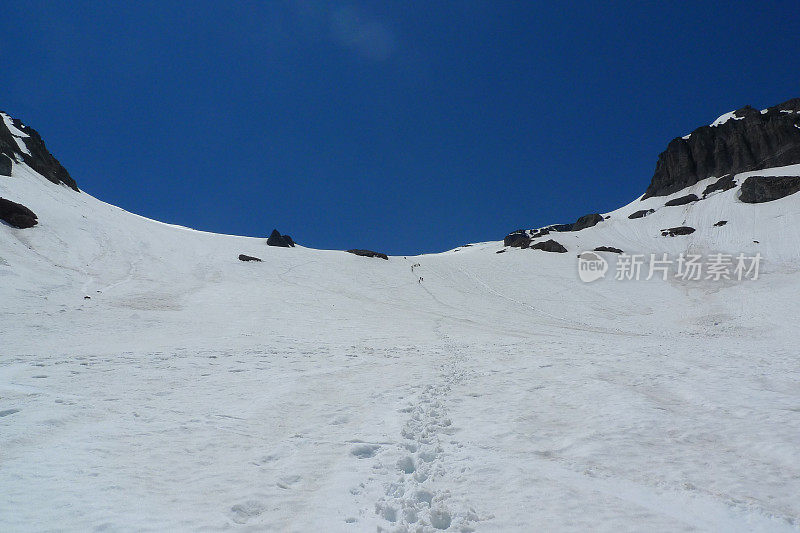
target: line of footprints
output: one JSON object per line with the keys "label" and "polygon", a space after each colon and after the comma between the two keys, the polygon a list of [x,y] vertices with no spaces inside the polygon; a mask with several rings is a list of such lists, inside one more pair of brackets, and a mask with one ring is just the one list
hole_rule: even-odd
{"label": "line of footprints", "polygon": [[[440,386],[426,385],[414,405],[400,410],[411,414],[401,432],[403,442],[397,444],[402,454],[392,469],[377,464],[375,468],[390,476],[397,476],[395,481],[386,483],[385,495],[375,505],[375,513],[390,524],[388,530],[379,527],[379,531],[389,531],[398,533],[446,530],[468,533],[474,530],[469,524],[481,520],[473,509],[466,512],[455,513],[448,508],[449,491],[431,489],[435,481],[448,473],[443,460],[442,435],[451,435],[454,431],[441,398],[445,398],[450,390],[450,385],[457,377],[450,374]],[[351,450],[352,454],[360,458],[373,457],[381,447],[373,444],[361,444]]]}

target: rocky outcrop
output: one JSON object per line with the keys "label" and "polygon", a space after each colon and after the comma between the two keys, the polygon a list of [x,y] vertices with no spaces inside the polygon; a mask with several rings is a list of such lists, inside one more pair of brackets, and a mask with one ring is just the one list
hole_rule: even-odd
{"label": "rocky outcrop", "polygon": [[388,256],[382,253],[369,250],[361,249],[351,249],[346,252],[356,255],[366,257],[375,257],[383,259],[388,261]]}
{"label": "rocky outcrop", "polygon": [[66,185],[74,190],[79,191],[75,181],[55,157],[49,152],[37,131],[22,124],[19,120],[10,118],[7,114],[0,112],[0,172],[5,170],[9,171],[6,175],[10,175],[10,170],[2,156],[6,156],[10,160],[24,163],[53,183]]}
{"label": "rocky outcrop", "polygon": [[640,210],[633,213],[628,216],[629,219],[635,219],[642,218],[650,214],[655,212],[655,210],[653,209],[648,209],[646,210]]}
{"label": "rocky outcrop", "polygon": [[661,235],[664,236],[672,237],[691,234],[695,232],[695,228],[685,226],[681,226],[661,230]]}
{"label": "rocky outcrop", "polygon": [[12,166],[13,166],[11,158],[5,154],[0,153],[0,176],[11,176]]}
{"label": "rocky outcrop", "polygon": [[38,224],[38,218],[36,214],[25,206],[0,197],[0,219],[10,225],[16,228],[23,229],[32,227]]}
{"label": "rocky outcrop", "polygon": [[530,236],[523,230],[518,230],[507,235],[504,239],[504,245],[511,247],[528,248],[532,240]]}
{"label": "rocky outcrop", "polygon": [[579,231],[596,225],[605,220],[603,216],[595,213],[582,216],[575,223],[563,224],[555,224],[534,230],[517,230],[508,234],[504,239],[504,245],[512,247],[528,248],[533,240],[548,235],[552,232],[564,232]]}
{"label": "rocky outcrop", "polygon": [[599,214],[589,214],[581,217],[574,223],[572,227],[572,231],[578,231],[594,226],[599,223],[605,219]]}
{"label": "rocky outcrop", "polygon": [[785,197],[800,191],[800,176],[750,176],[742,183],[741,192],[739,199],[743,202],[748,203],[760,203],[772,201]]}
{"label": "rocky outcrop", "polygon": [[601,246],[594,249],[595,252],[609,252],[618,254],[622,254],[623,252],[624,251],[618,248],[607,246]]}
{"label": "rocky outcrop", "polygon": [[295,244],[291,237],[287,235],[281,235],[277,229],[273,229],[273,231],[269,237],[267,241],[267,245],[271,246],[282,247],[294,247]]}
{"label": "rocky outcrop", "polygon": [[704,198],[713,192],[719,191],[723,192],[735,188],[737,184],[732,174],[724,176],[718,180],[713,183],[709,185],[704,189],[703,196]]}
{"label": "rocky outcrop", "polygon": [[553,232],[561,232],[572,231],[573,227],[573,224],[556,224],[544,227],[531,232],[530,236],[532,239],[542,237],[547,235]]}
{"label": "rocky outcrop", "polygon": [[541,229],[540,231],[545,232],[541,235],[545,235],[551,232],[564,232],[573,231],[574,227],[574,224],[554,224]]}
{"label": "rocky outcrop", "polygon": [[539,242],[529,247],[532,249],[541,250],[547,252],[562,253],[566,253],[567,249],[562,245],[554,240],[550,239],[550,240]]}
{"label": "rocky outcrop", "polygon": [[694,194],[689,194],[666,202],[665,205],[667,207],[685,205],[694,202],[699,201],[699,198]]}
{"label": "rocky outcrop", "polygon": [[658,159],[654,175],[643,197],[664,196],[681,190],[709,177],[800,163],[800,97],[767,109],[763,113],[749,106],[736,111],[726,120],[718,120],[715,125],[699,127],[688,136],[672,140]]}
{"label": "rocky outcrop", "polygon": [[258,262],[262,262],[262,260],[261,259],[256,257],[243,254],[239,254],[238,259],[241,261],[248,262],[253,261]]}

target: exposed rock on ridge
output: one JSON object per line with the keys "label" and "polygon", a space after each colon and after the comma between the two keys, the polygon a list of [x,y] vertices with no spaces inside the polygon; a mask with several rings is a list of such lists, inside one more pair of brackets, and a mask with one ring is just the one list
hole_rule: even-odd
{"label": "exposed rock on ridge", "polygon": [[78,192],[79,190],[75,181],[61,164],[47,149],[39,134],[34,129],[24,125],[19,121],[0,111],[0,175],[10,176],[11,172],[10,162],[23,162],[50,181],[56,184],[63,184]]}
{"label": "exposed rock on ridge", "polygon": [[273,231],[269,237],[267,241],[267,245],[271,246],[284,247],[294,247],[295,244],[292,238],[288,235],[281,235],[277,229],[273,229]]}
{"label": "exposed rock on ridge", "polygon": [[709,177],[800,163],[800,98],[796,98],[761,112],[748,106],[734,112],[725,120],[719,120],[713,125],[700,127],[687,136],[672,140],[665,151],[659,156],[653,178],[643,197],[664,196],[681,190]]}
{"label": "exposed rock on ridge", "polygon": [[361,249],[351,249],[346,252],[356,255],[373,258],[371,257],[380,258],[388,261],[388,257],[386,254],[369,250]]}
{"label": "exposed rock on ridge", "polygon": [[524,230],[518,230],[507,235],[504,239],[504,246],[517,247],[522,248],[526,248],[531,244],[531,239]]}
{"label": "exposed rock on ridge", "polygon": [[599,214],[589,214],[581,217],[573,224],[572,231],[579,231],[586,228],[595,226],[597,224],[603,221],[605,219]]}

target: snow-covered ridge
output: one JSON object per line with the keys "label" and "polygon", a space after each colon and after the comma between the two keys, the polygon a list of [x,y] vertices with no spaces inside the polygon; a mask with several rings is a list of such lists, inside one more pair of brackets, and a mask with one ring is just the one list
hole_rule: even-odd
{"label": "snow-covered ridge", "polygon": [[710,125],[712,127],[716,127],[725,123],[731,120],[743,120],[745,117],[740,117],[736,115],[736,110],[723,114],[712,122]]}
{"label": "snow-covered ridge", "polygon": [[55,157],[49,152],[40,136],[36,131],[5,113],[1,112],[2,120],[0,124],[0,176],[10,176],[12,165],[24,165],[40,174],[53,183],[65,185],[78,193],[79,190],[75,181]]}
{"label": "snow-covered ridge", "polygon": [[[263,239],[214,234],[156,222],[56,185],[22,162],[0,179],[0,194],[37,212],[40,224],[24,231],[0,225],[0,451],[0,530],[114,530],[425,531],[588,531],[652,530],[797,531],[800,491],[797,342],[800,193],[763,204],[742,204],[738,186],[684,205],[665,207],[666,202],[691,193],[701,198],[712,177],[668,196],[637,199],[588,229],[551,235],[569,248],[566,254],[507,248],[496,240],[437,254],[377,260],[330,250],[268,247]],[[765,259],[761,277],[753,282],[579,280],[576,254],[601,245],[615,245],[629,253],[732,252],[761,253]],[[800,172],[796,165],[733,176],[737,186],[752,174],[781,176]],[[666,238],[660,229],[680,225],[697,227],[692,235]],[[655,211],[639,220],[627,217],[641,208]],[[263,258],[261,263],[239,262],[242,253]]]}
{"label": "snow-covered ridge", "polygon": [[[718,179],[713,176],[689,188],[665,197],[638,198],[627,205],[610,212],[602,213],[604,220],[595,226],[579,231],[553,232],[532,242],[553,239],[573,253],[604,247],[618,248],[629,254],[669,253],[672,257],[692,250],[709,254],[719,252],[730,254],[761,254],[767,259],[767,268],[791,268],[800,258],[800,231],[792,224],[800,215],[800,193],[762,204],[745,204],[738,200],[739,188],[713,192],[703,198],[704,190]],[[733,177],[738,185],[751,176],[773,176],[800,175],[800,164],[784,167],[743,173]],[[662,230],[675,227],[692,227],[695,231],[692,235],[680,237],[663,237]],[[667,202],[693,194],[701,200],[678,206],[666,206]],[[638,211],[651,211],[648,215],[634,219],[627,218]],[[719,221],[727,221],[723,227],[715,226]]]}
{"label": "snow-covered ridge", "polygon": [[0,117],[1,115],[6,126],[12,134],[17,137],[29,137],[29,135],[16,127],[13,122],[13,120],[10,116],[3,112],[0,112]]}
{"label": "snow-covered ridge", "polygon": [[[737,109],[732,111],[728,112],[721,115],[711,123],[708,125],[711,127],[717,127],[728,122],[730,120],[743,120],[744,117],[737,116]],[[683,136],[682,135],[682,139],[687,140],[691,138],[692,132]],[[766,109],[761,111],[762,115],[769,111]]]}

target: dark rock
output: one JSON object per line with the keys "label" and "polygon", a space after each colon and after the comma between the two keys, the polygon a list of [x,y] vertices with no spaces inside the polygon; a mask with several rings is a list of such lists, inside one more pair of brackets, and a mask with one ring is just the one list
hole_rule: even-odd
{"label": "dark rock", "polygon": [[531,239],[526,232],[522,230],[518,230],[507,235],[504,239],[504,245],[512,247],[526,248],[530,245]]}
{"label": "dark rock", "polygon": [[[25,133],[28,137],[15,137],[6,125],[5,121],[0,118],[0,154],[4,155],[14,161],[21,161],[53,183],[66,185],[74,190],[79,191],[76,183],[61,164],[47,149],[39,134],[34,129],[23,125],[18,119],[11,119],[15,128]],[[30,153],[26,153],[20,149],[17,140],[21,141]],[[4,163],[0,166],[8,164]]]}
{"label": "dark rock", "polygon": [[723,226],[727,224],[727,221],[725,220],[720,220],[714,224],[715,227],[719,227]]}
{"label": "dark rock", "polygon": [[496,251],[496,254],[505,253],[506,251],[505,249],[501,249],[503,250]]}
{"label": "dark rock", "polygon": [[694,202],[699,201],[699,198],[694,194],[689,194],[669,201],[665,203],[666,207],[685,205]]}
{"label": "dark rock", "polygon": [[0,154],[0,175],[5,176],[11,176],[11,174],[13,163],[11,158],[5,154]]}
{"label": "dark rock", "polygon": [[566,232],[573,231],[574,227],[574,224],[554,224],[545,228],[548,232],[552,231],[559,232]]}
{"label": "dark rock", "polygon": [[533,240],[548,235],[552,232],[565,232],[578,231],[595,225],[605,219],[598,214],[591,214],[581,217],[576,223],[568,224],[556,224],[533,230],[517,230],[508,234],[504,239],[504,245],[512,247],[528,248]]}
{"label": "dark rock", "polygon": [[548,252],[563,253],[567,253],[567,249],[563,245],[551,239],[546,241],[536,243],[529,248],[533,249],[540,250]]}
{"label": "dark rock", "polygon": [[649,209],[645,210],[640,210],[633,213],[628,216],[629,219],[635,219],[642,218],[656,211],[653,210],[655,209]]}
{"label": "dark rock", "polygon": [[666,236],[673,237],[683,235],[687,235],[691,234],[695,232],[695,228],[684,226],[679,227],[675,227],[661,230],[661,235]]}
{"label": "dark rock", "polygon": [[571,223],[569,224],[556,224],[537,229],[531,232],[530,237],[533,239],[539,238],[547,235],[553,232],[569,232],[574,230],[575,224]]}
{"label": "dark rock", "polygon": [[0,197],[0,219],[12,226],[21,229],[30,228],[38,224],[38,218],[36,214],[25,206]]}
{"label": "dark rock", "polygon": [[724,176],[712,184],[708,185],[703,193],[704,198],[711,193],[717,191],[726,191],[736,187],[737,184],[732,174]]}
{"label": "dark rock", "polygon": [[589,214],[581,217],[572,225],[572,231],[578,231],[594,226],[600,222],[601,222],[605,219],[599,214]]}
{"label": "dark rock", "polygon": [[595,252],[609,252],[618,254],[622,254],[623,250],[613,247],[605,246],[601,246],[594,249]]}
{"label": "dark rock", "polygon": [[287,235],[281,235],[277,229],[273,229],[273,231],[269,237],[267,241],[267,245],[271,246],[284,247],[294,247],[295,244],[291,237]]}
{"label": "dark rock", "polygon": [[256,257],[250,256],[244,254],[240,254],[237,258],[241,261],[250,262],[248,261],[262,262],[262,260],[261,259]]}
{"label": "dark rock", "polygon": [[758,176],[750,176],[741,184],[741,193],[739,198],[742,202],[749,203],[760,203],[772,201],[785,197],[800,191],[800,176],[776,176],[772,177]]}
{"label": "dark rock", "polygon": [[[677,138],[671,141],[665,151],[659,156],[653,178],[643,197],[664,196],[681,190],[711,176],[718,176],[800,163],[800,117],[800,99],[794,99],[768,109],[764,114],[748,106],[735,112],[735,117],[717,126],[703,126],[693,131],[687,139]],[[793,113],[781,113],[788,109]]]}
{"label": "dark rock", "polygon": [[375,257],[383,259],[388,260],[388,256],[385,254],[369,250],[361,249],[351,249],[346,252],[353,254],[360,256],[367,257]]}

